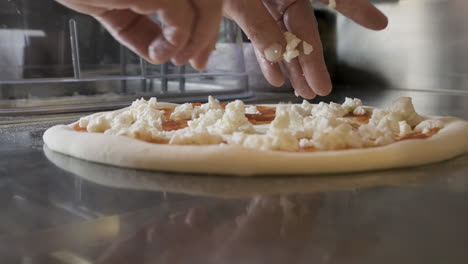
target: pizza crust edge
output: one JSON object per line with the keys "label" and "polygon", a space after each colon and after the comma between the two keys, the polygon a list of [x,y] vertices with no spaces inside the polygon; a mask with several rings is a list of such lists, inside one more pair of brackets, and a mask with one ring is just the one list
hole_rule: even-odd
{"label": "pizza crust edge", "polygon": [[468,152],[468,122],[454,117],[428,117],[434,119],[440,119],[445,123],[445,127],[432,137],[425,139],[412,139],[393,143],[389,145],[371,148],[303,153],[276,151],[263,151],[230,145],[172,145],[154,144],[123,136],[108,135],[97,133],[84,133],[75,131],[68,125],[59,125],[48,129],[43,136],[45,144],[52,150],[78,158],[89,161],[121,167],[163,171],[194,173],[220,174],[244,176],[263,174],[329,174],[334,173],[357,172],[415,166],[446,160]]}

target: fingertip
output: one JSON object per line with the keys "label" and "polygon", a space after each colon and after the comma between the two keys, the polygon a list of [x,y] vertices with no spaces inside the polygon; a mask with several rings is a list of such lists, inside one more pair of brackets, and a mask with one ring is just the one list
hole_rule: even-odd
{"label": "fingertip", "polygon": [[270,76],[267,78],[266,76],[268,83],[275,87],[280,87],[284,85],[285,84],[285,80],[283,76]]}
{"label": "fingertip", "polygon": [[322,96],[326,96],[330,94],[333,88],[332,85],[331,81],[327,82],[325,82],[325,83],[316,87],[314,87],[314,91],[317,95]]}
{"label": "fingertip", "polygon": [[161,64],[165,62],[171,58],[174,54],[176,48],[163,38],[159,37],[151,43],[148,48],[148,54],[150,59],[152,63],[157,64]]}
{"label": "fingertip", "polygon": [[369,7],[369,9],[366,23],[362,23],[362,25],[372,30],[376,30],[377,31],[385,29],[388,25],[388,17],[381,11],[376,7],[368,3]]}
{"label": "fingertip", "polygon": [[317,95],[311,90],[305,90],[301,91],[298,91],[297,94],[301,97],[308,100],[314,99]]}
{"label": "fingertip", "polygon": [[193,68],[199,71],[205,70],[207,65],[207,59],[190,59],[189,62]]}
{"label": "fingertip", "polygon": [[375,30],[382,30],[388,27],[389,22],[388,17],[382,14],[382,17],[377,26]]}
{"label": "fingertip", "polygon": [[171,61],[174,65],[179,66],[185,65],[188,61],[187,60],[183,60],[175,58],[171,59]]}

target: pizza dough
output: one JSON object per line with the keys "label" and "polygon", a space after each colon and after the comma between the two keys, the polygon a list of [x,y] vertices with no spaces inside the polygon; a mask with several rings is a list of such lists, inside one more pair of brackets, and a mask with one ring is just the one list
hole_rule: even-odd
{"label": "pizza dough", "polygon": [[[122,167],[152,170],[196,173],[223,174],[244,176],[260,174],[325,174],[347,172],[353,172],[414,166],[450,159],[468,151],[468,122],[452,117],[423,117],[412,114],[405,119],[408,123],[415,122],[412,126],[425,120],[432,120],[428,127],[433,123],[441,122],[445,125],[436,133],[428,138],[403,140],[380,146],[361,148],[307,152],[284,151],[256,148],[249,148],[243,141],[241,145],[230,144],[186,145],[156,144],[125,136],[101,133],[79,132],[74,129],[75,124],[69,125],[60,125],[48,129],[44,135],[45,144],[52,150],[86,160]],[[232,132],[230,127],[222,127],[223,131]],[[171,103],[164,107],[175,107]],[[246,130],[250,129],[247,125],[243,124]],[[373,108],[366,108],[369,112]]]}

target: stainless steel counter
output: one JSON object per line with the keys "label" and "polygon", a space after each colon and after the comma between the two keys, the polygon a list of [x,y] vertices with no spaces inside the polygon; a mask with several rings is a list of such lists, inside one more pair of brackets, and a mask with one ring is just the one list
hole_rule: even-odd
{"label": "stainless steel counter", "polygon": [[[68,115],[3,118],[0,123],[0,263],[281,263],[468,263],[468,155],[444,162],[420,167],[353,174],[320,176],[313,175],[243,178],[224,176],[192,175],[122,169],[82,161],[50,151],[44,146],[41,138],[44,130],[54,124],[72,122],[79,115]],[[342,102],[345,96],[360,97],[367,105],[384,106],[399,96],[412,96],[418,112],[428,114],[453,115],[468,119],[468,94],[370,88],[339,87],[335,93],[324,99]],[[300,100],[288,93],[257,94],[250,102],[265,103]]]}

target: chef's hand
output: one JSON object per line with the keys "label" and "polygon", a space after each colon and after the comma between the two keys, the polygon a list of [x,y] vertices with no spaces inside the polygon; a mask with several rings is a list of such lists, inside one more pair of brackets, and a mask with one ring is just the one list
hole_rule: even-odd
{"label": "chef's hand", "polygon": [[[150,62],[159,64],[171,59],[175,64],[180,65],[190,62],[195,69],[204,69],[209,56],[215,46],[218,34],[220,21],[222,16],[222,0],[92,0],[56,0],[64,5],[79,12],[91,15],[101,22],[114,37],[130,49]],[[148,15],[156,13],[163,24],[163,28],[152,20]]]}
{"label": "chef's hand", "polygon": [[[284,82],[284,78],[278,63],[271,63],[281,61],[286,44],[282,33],[289,30],[299,38],[311,44],[315,50],[309,55],[304,55],[301,51],[301,55],[290,62],[284,62],[285,68],[296,93],[309,100],[317,95],[323,96],[330,93],[332,86],[329,74],[326,67],[323,56],[323,50],[313,9],[309,0],[225,0],[224,12],[226,16],[235,20],[251,40],[256,50],[256,54],[262,71],[269,83],[275,86],[281,86]],[[336,10],[361,25],[370,29],[377,30],[384,29],[387,25],[387,17],[366,0],[336,0]],[[328,0],[317,0],[328,5]],[[302,44],[297,48],[302,51]]]}

